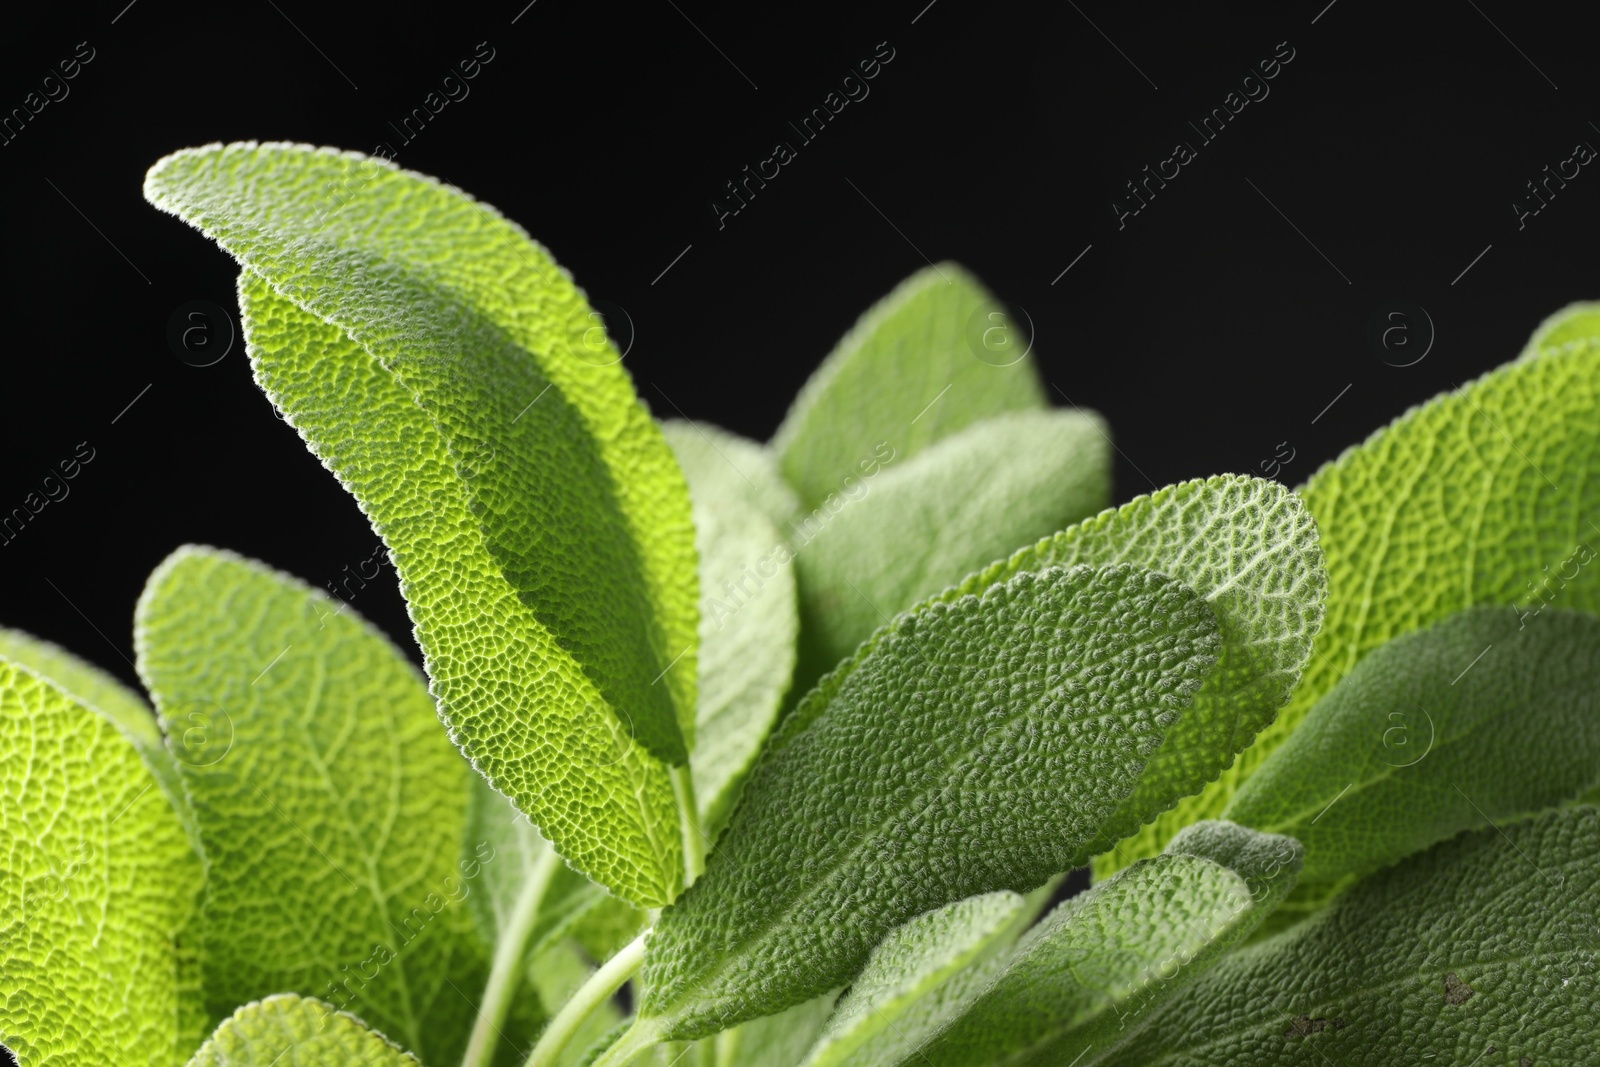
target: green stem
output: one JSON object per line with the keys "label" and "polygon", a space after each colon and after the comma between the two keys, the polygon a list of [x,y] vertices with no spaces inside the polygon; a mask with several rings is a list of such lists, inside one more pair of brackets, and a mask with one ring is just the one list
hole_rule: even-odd
{"label": "green stem", "polygon": [[738,1060],[744,1029],[737,1026],[719,1033],[712,1039],[713,1059],[714,1064],[736,1064]]}
{"label": "green stem", "polygon": [[700,824],[691,770],[687,763],[671,769],[670,773],[681,819],[685,865],[685,890],[703,873],[707,848]]}
{"label": "green stem", "polygon": [[524,882],[505,926],[500,933],[490,974],[462,1062],[462,1067],[487,1067],[493,1056],[503,1023],[516,989],[527,944],[544,897],[561,861],[553,847],[547,844]]}
{"label": "green stem", "polygon": [[[644,959],[647,929],[598,969],[560,1010],[540,1037],[524,1067],[551,1067],[576,1032],[594,1011],[607,1002],[616,992],[640,967]],[[621,1041],[625,1041],[640,1027],[636,1024]]]}
{"label": "green stem", "polygon": [[641,1051],[657,1043],[659,1036],[654,1027],[643,1025],[643,1020],[636,1020],[630,1028],[595,1060],[593,1067],[622,1067]]}

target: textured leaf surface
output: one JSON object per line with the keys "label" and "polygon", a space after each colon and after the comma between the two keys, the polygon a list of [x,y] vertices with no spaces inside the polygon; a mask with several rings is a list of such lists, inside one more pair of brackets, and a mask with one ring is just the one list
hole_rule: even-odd
{"label": "textured leaf surface", "polygon": [[1310,708],[1365,656],[1400,634],[1426,627],[1465,607],[1481,604],[1517,605],[1522,612],[1539,611],[1540,605],[1600,611],[1600,568],[1590,565],[1600,544],[1600,479],[1593,477],[1600,441],[1600,305],[1578,304],[1559,312],[1539,328],[1521,359],[1419,406],[1319,470],[1300,491],[1321,532],[1328,570],[1328,610],[1313,656],[1289,706],[1228,773],[1192,807],[1201,815],[1220,813],[1239,784],[1298,726]]}
{"label": "textured leaf surface", "polygon": [[1170,997],[1248,935],[1294,883],[1302,851],[1293,839],[1256,833],[1229,823],[1207,822],[1193,825],[1173,839],[1166,854],[1139,862],[1086,892],[1066,901],[1025,935],[1002,970],[963,1012],[913,1058],[936,1067],[1064,1064],[1114,1039],[1143,1013]]}
{"label": "textured leaf surface", "polygon": [[239,1004],[286,989],[317,992],[423,1055],[444,1062],[461,1048],[475,1010],[449,984],[481,988],[484,968],[461,901],[472,889],[459,866],[469,771],[440,728],[435,708],[417,671],[374,628],[327,596],[264,566],[218,550],[190,547],[177,551],[152,575],[135,615],[138,668],[154,696],[194,806],[210,867],[201,924],[206,1004],[219,1019]]}
{"label": "textured leaf surface", "polygon": [[[437,439],[412,400],[392,377],[344,336],[278,297],[262,281],[241,275],[241,298],[258,379],[280,405],[296,397],[295,426],[355,490],[389,541],[425,651],[435,693],[456,728],[454,736],[490,780],[516,803],[577,867],[622,894],[643,903],[669,900],[681,880],[681,835],[668,772],[628,735],[594,689],[584,690],[579,677],[555,678],[543,672],[552,652],[535,617],[513,595],[486,554],[465,555],[478,538],[477,523],[460,492],[445,452],[424,449],[421,442]],[[329,364],[339,364],[346,388],[359,402],[367,433],[352,437],[346,418],[351,401],[317,393]]]}
{"label": "textured leaf surface", "polygon": [[192,915],[203,876],[202,866],[177,816],[133,744],[108,718],[21,665],[0,659],[0,845],[6,853],[0,868],[0,970],[4,976],[4,996],[0,1000],[0,1042],[15,1052],[22,1067],[101,1067],[107,1063],[168,1067],[191,1050],[182,1046],[185,1013],[180,1003],[180,974],[175,939]]}
{"label": "textured leaf surface", "polygon": [[738,813],[700,879],[661,919],[649,941],[641,1025],[669,1037],[697,1036],[788,1007],[850,980],[885,933],[918,914],[965,897],[1000,889],[1025,891],[1082,861],[1086,844],[1131,788],[1147,759],[1214,663],[1219,641],[1216,618],[1196,592],[1171,579],[1135,568],[1079,568],[1019,575],[978,595],[924,605],[883,629],[787,717],[748,783]]}
{"label": "textured leaf surface", "polygon": [[275,995],[239,1008],[189,1061],[189,1067],[421,1067],[417,1060],[350,1015],[338,1012],[326,1003],[293,995]]}
{"label": "textured leaf surface", "polygon": [[1243,785],[1226,810],[1228,819],[1299,838],[1307,848],[1304,881],[1322,881],[1367,873],[1464,830],[1569,801],[1600,780],[1600,617],[1552,610],[1523,627],[1510,609],[1482,607],[1461,612],[1425,631],[1402,636],[1363,659]]}
{"label": "textured leaf surface", "polygon": [[834,666],[891,617],[1014,551],[1104,508],[1110,500],[1109,439],[1098,415],[1076,411],[1024,411],[983,420],[868,479],[853,479],[844,491],[845,503],[824,522],[800,525],[794,532],[812,679]]}
{"label": "textured leaf surface", "polygon": [[[135,747],[185,829],[195,855],[204,861],[199,829],[180,776],[176,759],[166,745],[154,712],[140,695],[108,673],[56,645],[21,631],[0,628],[0,656],[19,664],[62,689],[80,703],[106,716]],[[184,1057],[210,1034],[214,1021],[204,1007],[199,959],[200,937],[192,925],[179,933],[178,946],[180,1028],[179,1047]]]}
{"label": "textured leaf surface", "polygon": [[52,643],[18,630],[0,628],[0,656],[21,664],[59,686],[79,702],[99,711],[125,732],[141,749],[162,747],[162,739],[155,715],[143,698],[111,675]]}
{"label": "textured leaf surface", "polygon": [[[967,579],[950,596],[977,591],[1020,572],[1079,564],[1129,564],[1155,569],[1179,579],[1203,595],[1217,614],[1223,641],[1219,662],[1181,721],[1170,732],[1139,783],[1096,841],[1096,852],[1117,846],[1117,851],[1096,863],[1101,875],[1142,856],[1158,854],[1174,833],[1197,818],[1193,802],[1177,802],[1211,782],[1274,716],[1294,688],[1320,623],[1326,580],[1314,522],[1296,496],[1276,483],[1242,476],[1219,476],[1170,486],[1060,532]],[[1132,840],[1116,843],[1156,815],[1164,812]]]}
{"label": "textured leaf surface", "polygon": [[247,267],[240,284],[244,326],[258,382],[360,503],[391,550],[437,696],[455,738],[475,763],[581,870],[642,904],[664,904],[681,884],[681,844],[669,777],[646,749],[682,761],[693,728],[697,593],[689,499],[674,457],[632,391],[611,347],[586,348],[594,333],[585,299],[543,249],[489,208],[446,186],[365,157],[284,145],[237,145],[180,152],[160,162],[147,179],[146,196],[214,237]]}
{"label": "textured leaf surface", "polygon": [[784,474],[811,508],[839,489],[882,440],[904,458],[978,420],[1006,411],[1043,407],[1046,400],[1030,357],[1008,365],[974,340],[990,324],[985,314],[1004,312],[982,285],[961,267],[949,262],[915,273],[865,314],[803,386],[772,442]]}
{"label": "textured leaf surface", "polygon": [[1142,1029],[1120,1045],[1097,1048],[1079,1067],[1196,1067],[1224,1063],[1241,1067],[1371,1067],[1418,1063],[1573,1065],[1591,1062],[1600,1032],[1592,1005],[1600,994],[1595,971],[1596,913],[1600,908],[1600,811],[1580,807],[1469,834],[1441,844],[1361,883],[1332,907],[1287,933],[1230,955],[1178,997],[1157,1008]]}
{"label": "textured leaf surface", "polygon": [[921,915],[891,932],[878,945],[833,1012],[805,1060],[805,1067],[884,1067],[908,1058],[931,1033],[930,1024],[952,1009],[959,987],[968,986],[972,975],[989,973],[983,966],[1007,945],[1007,934],[1015,934],[1019,917],[1025,918],[1027,911],[1023,897],[1004,891],[968,898]]}
{"label": "textured leaf surface", "polygon": [[700,639],[698,724],[691,764],[698,806],[708,837],[714,839],[743,780],[775,722],[794,670],[798,619],[793,555],[770,515],[791,495],[759,446],[712,427],[686,422],[667,422],[662,428],[682,465],[690,487],[700,564]]}
{"label": "textured leaf surface", "polygon": [[[177,762],[167,748],[155,714],[143,697],[103,670],[52,643],[18,630],[0,629],[0,656],[15,661],[61,688],[79,702],[101,713],[121,730],[139,752],[189,834],[196,854],[202,853],[198,832],[178,771]],[[205,1019],[204,1030],[196,1032],[196,1042],[210,1030],[210,1021]]]}
{"label": "textured leaf surface", "polygon": [[[968,950],[969,961],[963,966],[924,983],[916,995],[900,1001],[892,1018],[840,1062],[840,1067],[882,1067],[903,1062],[921,1063],[920,1048],[966,1008],[1005,967],[1018,936],[1032,924],[1051,902],[1065,875],[1051,879],[1021,898],[1022,903],[1003,926],[995,929],[975,952]],[[950,912],[962,909],[966,902],[959,901],[938,911]],[[878,953],[877,949],[855,984],[865,977]],[[819,1051],[825,1058],[833,1049],[819,1044]],[[929,962],[940,956],[938,949],[929,949]],[[898,930],[885,938],[885,944],[895,937]],[[920,917],[905,925],[910,926],[927,917]],[[959,943],[961,935],[951,935]]]}

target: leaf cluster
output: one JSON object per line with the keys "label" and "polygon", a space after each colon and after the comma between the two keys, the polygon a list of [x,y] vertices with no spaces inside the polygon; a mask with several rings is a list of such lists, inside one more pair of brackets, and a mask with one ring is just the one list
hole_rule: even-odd
{"label": "leaf cluster", "polygon": [[[425,669],[339,601],[263,563],[205,546],[182,546],[150,576],[133,618],[141,694],[46,641],[0,630],[0,928],[5,931],[0,1037],[25,1067],[127,1064],[204,1067],[641,1064],[734,1067],[1582,1062],[1594,1047],[1600,856],[1600,619],[1599,526],[1600,307],[1576,304],[1543,324],[1519,360],[1406,414],[1296,489],[1233,474],[1177,484],[1111,508],[1109,427],[1093,412],[1052,409],[1029,357],[998,365],[971,340],[995,298],[953,263],[920,271],[868,311],[815,372],[770,443],[649,413],[571,276],[516,225],[454,187],[356,154],[252,142],[177,152],[150,170],[145,195],[233,255],[251,370],[266,396],[370,518],[398,573]],[[1063,875],[1092,864],[1092,888],[1059,900]]]}

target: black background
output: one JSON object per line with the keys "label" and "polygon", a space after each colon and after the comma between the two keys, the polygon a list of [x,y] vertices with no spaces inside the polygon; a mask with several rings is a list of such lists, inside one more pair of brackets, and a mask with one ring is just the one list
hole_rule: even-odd
{"label": "black background", "polygon": [[[167,150],[217,140],[284,139],[368,150],[386,142],[402,165],[441,176],[500,207],[545,242],[592,295],[624,308],[634,328],[626,364],[654,411],[708,419],[754,437],[769,436],[809,371],[864,308],[930,259],[963,261],[1034,324],[1034,351],[1055,398],[1104,411],[1118,435],[1118,497],[1219,470],[1274,474],[1290,484],[1411,405],[1512,357],[1541,317],[1572,299],[1600,296],[1590,244],[1600,193],[1588,166],[1520,229],[1513,205],[1527,182],[1600,137],[1588,51],[1559,18],[1503,3],[1199,5],[1006,5],[943,0],[872,5],[785,5],[766,14],[682,0],[605,7],[562,0],[416,8],[255,0],[237,5],[117,0],[38,15],[9,12],[0,61],[0,114],[19,106],[60,60],[93,49],[64,99],[48,104],[1,148],[7,348],[0,514],[19,506],[50,469],[86,441],[95,459],[0,552],[0,619],[64,643],[131,679],[129,615],[145,574],[179,542],[210,542],[265,559],[320,585],[371,556],[377,542],[354,505],[251,384],[241,344],[208,368],[183,363],[166,340],[169,319],[190,300],[233,309],[233,264],[205,240],[141,200],[143,170]],[[790,131],[861,60],[891,48],[894,57],[812,144]],[[1191,130],[1261,60],[1293,51],[1293,59],[1211,144]],[[710,201],[784,139],[799,156],[720,228]],[[1111,201],[1184,139],[1198,157],[1121,227]],[[395,128],[463,58],[493,52],[477,77],[407,143]],[[1371,317],[1393,299],[1423,307],[1437,338],[1420,363],[1428,325],[1407,320],[1412,347],[1384,355],[1367,342]],[[392,577],[360,592],[355,605],[411,646]]]}

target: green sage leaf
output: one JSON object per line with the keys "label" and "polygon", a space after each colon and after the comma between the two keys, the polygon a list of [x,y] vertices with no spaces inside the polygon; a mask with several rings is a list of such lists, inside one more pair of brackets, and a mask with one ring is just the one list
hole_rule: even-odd
{"label": "green sage leaf", "polygon": [[488,207],[441,183],[370,158],[294,145],[252,143],[187,150],[162,159],[146,178],[146,197],[212,236],[244,265],[240,294],[246,340],[262,388],[357,498],[391,551],[446,721],[468,756],[584,872],[640,904],[659,905],[675,896],[682,879],[681,836],[668,773],[650,754],[676,764],[686,759],[695,717],[696,576],[689,497],[673,455],[635,395],[609,341],[599,342],[585,298],[542,248]]}
{"label": "green sage leaf", "polygon": [[189,1062],[189,1067],[420,1067],[419,1061],[349,1014],[338,1012],[326,1003],[285,993],[243,1006],[230,1016]]}
{"label": "green sage leaf", "polygon": [[696,884],[662,916],[648,942],[640,1030],[666,1038],[696,1037],[793,1005],[850,980],[885,933],[916,915],[962,898],[999,889],[1028,890],[1085,859],[1085,848],[1135,783],[1147,760],[1214,664],[1220,640],[1215,616],[1198,594],[1171,578],[1135,569],[1081,567],[1020,574],[977,595],[923,605],[880,631],[787,717],[747,785],[738,814]]}
{"label": "green sage leaf", "polygon": [[[1013,351],[1025,341],[1014,331],[1006,313],[978,280],[956,264],[946,262],[914,274],[865,313],[800,390],[772,443],[785,478],[797,489],[803,505],[811,509],[840,489],[845,477],[858,476],[880,442],[886,442],[902,459],[978,420],[1003,412],[1044,407],[1045,397],[1030,355]],[[983,331],[996,328],[1006,333],[1002,347],[982,344]]]}
{"label": "green sage leaf", "polygon": [[772,518],[792,497],[762,446],[700,423],[666,422],[662,429],[681,462],[690,487],[700,564],[700,612],[699,711],[691,765],[700,815],[708,839],[715,839],[749,770],[774,724],[794,671],[798,620],[793,554]]}
{"label": "green sage leaf", "polygon": [[1098,415],[1076,411],[1019,411],[979,421],[870,477],[849,477],[842,484],[837,511],[824,507],[796,524],[794,536],[810,663],[804,681],[812,680],[848,656],[860,642],[895,615],[1015,550],[1103,509],[1110,500],[1109,439]]}
{"label": "green sage leaf", "polygon": [[1094,851],[1115,850],[1097,859],[1096,872],[1102,876],[1138,858],[1159,854],[1173,834],[1198,818],[1194,801],[1181,801],[1214,780],[1273,718],[1293,690],[1320,624],[1326,581],[1316,526],[1296,495],[1274,482],[1230,474],[1172,485],[1064,530],[968,578],[949,595],[975,592],[1018,573],[1051,566],[1127,564],[1155,569],[1179,579],[1203,595],[1217,614],[1223,640],[1219,660],[1189,710],[1170,732],[1137,785],[1099,835]]}
{"label": "green sage leaf", "polygon": [[1298,838],[1308,849],[1302,881],[1322,882],[1365,875],[1459,832],[1570,801],[1600,779],[1600,617],[1553,610],[1524,625],[1510,608],[1484,607],[1463,611],[1425,630],[1401,636],[1361,660],[1235,793],[1225,815],[1233,821]]}
{"label": "green sage leaf", "polygon": [[876,948],[835,1009],[806,1058],[804,1067],[882,1067],[908,1059],[967,995],[977,991],[976,982],[991,975],[1029,911],[1022,897],[1007,890],[968,898],[921,915],[890,932]]}
{"label": "green sage leaf", "polygon": [[1230,955],[1120,1038],[1096,1046],[1077,1067],[1135,1067],[1220,1063],[1248,1067],[1323,1067],[1333,1064],[1451,1063],[1557,1064],[1586,1062],[1600,1035],[1595,1013],[1596,915],[1600,910],[1600,811],[1585,806],[1476,831],[1435,846],[1363,881],[1327,910],[1286,933]]}
{"label": "green sage leaf", "polygon": [[1204,822],[1179,832],[1164,855],[1141,861],[1061,905],[1024,936],[997,975],[914,1058],[936,1067],[978,1067],[999,1063],[1037,1067],[1068,1062],[1115,1039],[1242,942],[1293,887],[1303,851],[1291,838],[1262,834],[1229,823]]}
{"label": "green sage leaf", "polygon": [[460,854],[470,771],[444,734],[420,674],[384,637],[342,603],[262,565],[219,550],[186,546],[172,555],[152,574],[137,608],[135,638],[139,671],[153,696],[194,808],[209,867],[200,926],[205,1003],[218,1020],[238,1005],[283,990],[312,990],[431,1059],[445,1062],[462,1048],[476,1010],[451,985],[481,989],[487,969],[461,902],[474,888]]}
{"label": "green sage leaf", "polygon": [[85,705],[57,685],[10,659],[0,659],[0,843],[8,859],[0,869],[0,924],[5,994],[0,1000],[0,1041],[27,1067],[46,1064],[77,1067],[129,1064],[169,1067],[191,1051],[183,956],[177,941],[192,918],[205,872],[179,817],[135,745],[103,712]]}

